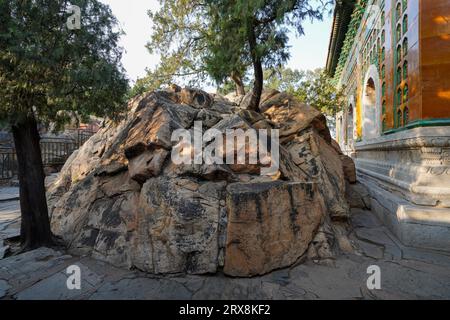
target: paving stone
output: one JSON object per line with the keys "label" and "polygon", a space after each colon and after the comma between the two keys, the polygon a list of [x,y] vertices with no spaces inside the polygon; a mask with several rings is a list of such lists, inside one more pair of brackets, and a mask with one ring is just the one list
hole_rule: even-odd
{"label": "paving stone", "polygon": [[448,299],[450,292],[450,275],[447,271],[447,276],[438,275],[433,272],[423,272],[416,266],[411,265],[405,269],[405,265],[394,262],[380,262],[379,264],[381,271],[381,284],[382,290],[392,293],[395,292],[404,297],[411,299]]}
{"label": "paving stone", "polygon": [[0,260],[2,260],[9,249],[9,246],[5,246],[3,243],[3,240],[0,239]]}
{"label": "paving stone", "polygon": [[111,283],[107,283],[98,289],[94,294],[90,296],[90,299],[95,300],[106,300],[110,299],[125,300],[133,300],[137,299],[142,300],[166,300],[180,299],[182,300],[191,299],[192,295],[183,285],[173,280],[169,280],[146,278],[134,278],[132,279],[123,279],[117,282]]}
{"label": "paving stone", "polygon": [[394,242],[390,236],[388,235],[389,233],[386,228],[382,227],[378,228],[359,228],[354,231],[358,239],[376,245],[382,246],[384,249],[384,258],[391,260],[400,260],[402,257],[402,252],[398,245]]}
{"label": "paving stone", "polygon": [[4,297],[5,296],[7,292],[10,287],[8,283],[4,280],[0,280],[0,299]]}
{"label": "paving stone", "polygon": [[0,279],[8,280],[10,283],[16,287],[21,288],[25,287],[28,283],[34,283],[62,270],[74,258],[65,255],[52,249],[46,248],[41,248],[36,250],[30,251],[16,256],[12,256],[2,260],[0,260]]}
{"label": "paving stone", "polygon": [[17,200],[19,199],[19,188],[17,187],[1,187],[0,190],[0,202],[6,201]]}
{"label": "paving stone", "polygon": [[280,285],[281,286],[285,286],[290,283],[290,278],[289,269],[282,269],[284,270],[279,270],[274,272],[269,275],[268,276],[269,279],[271,279],[271,281]]}
{"label": "paving stone", "polygon": [[415,260],[423,262],[430,264],[441,266],[448,268],[450,268],[450,257],[447,253],[435,251],[406,247],[402,247],[403,259],[408,260]]}
{"label": "paving stone", "polygon": [[210,300],[218,299],[219,300],[236,299],[241,300],[264,299],[268,298],[261,289],[261,278],[240,278],[236,279],[232,278],[227,278],[223,276],[216,276],[214,277],[208,277],[203,286],[193,297],[193,299]]}
{"label": "paving stone", "polygon": [[383,246],[379,246],[368,242],[362,241],[357,241],[357,245],[364,255],[370,258],[377,259],[383,259],[384,255],[384,248]]}
{"label": "paving stone", "polygon": [[136,277],[140,274],[145,277],[145,273],[141,273],[133,271],[126,269],[121,269],[99,260],[96,260],[90,257],[82,257],[79,262],[84,266],[86,266],[89,270],[97,275],[101,275],[102,280],[114,282],[124,278],[129,278]]}
{"label": "paving stone", "polygon": [[271,282],[263,281],[262,280],[262,284],[261,288],[262,294],[266,296],[268,298],[266,299],[275,300],[282,300],[286,299],[286,297],[283,293],[279,284]]}
{"label": "paving stone", "polygon": [[67,286],[67,275],[62,272],[59,272],[46,279],[45,279],[30,287],[22,291],[14,297],[19,300],[60,300],[75,299],[93,288],[89,283],[82,283],[81,290],[69,290]]}
{"label": "paving stone", "polygon": [[[14,201],[12,202],[0,202],[0,239],[9,239],[20,235],[20,207],[18,201]],[[1,192],[2,188],[0,188],[0,196]]]}
{"label": "paving stone", "polygon": [[382,225],[378,218],[370,211],[359,209],[351,209],[351,215],[352,225],[355,227],[362,227],[371,228],[383,226]]}
{"label": "paving stone", "polygon": [[9,239],[14,238],[20,236],[20,225],[18,228],[14,227],[6,227],[6,229],[0,232],[0,238],[3,239]]}
{"label": "paving stone", "polygon": [[300,287],[292,283],[290,283],[285,286],[280,287],[279,290],[280,292],[286,300],[301,300],[305,299],[305,296],[308,292]]}
{"label": "paving stone", "polygon": [[206,280],[206,277],[202,276],[185,276],[187,277],[175,278],[173,280],[177,281],[182,284],[193,294],[200,290],[203,286]]}
{"label": "paving stone", "polygon": [[6,202],[0,202],[0,223],[7,222],[15,219],[19,217],[20,217],[20,205],[19,201],[8,201]]}
{"label": "paving stone", "polygon": [[309,262],[298,266],[291,270],[291,276],[292,282],[289,286],[295,285],[310,293],[320,299],[357,299],[361,298],[360,286],[366,284],[363,280],[365,273],[361,265],[345,260],[340,261],[338,260],[335,267],[326,266],[313,264]]}

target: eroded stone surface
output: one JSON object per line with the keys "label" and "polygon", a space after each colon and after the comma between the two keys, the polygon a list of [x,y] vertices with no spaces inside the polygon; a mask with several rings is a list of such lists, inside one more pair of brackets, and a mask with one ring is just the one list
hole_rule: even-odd
{"label": "eroded stone surface", "polygon": [[311,183],[300,183],[272,182],[271,183],[247,184],[232,184],[227,187],[228,222],[226,251],[224,273],[234,276],[245,276],[260,275],[275,269],[292,265],[305,253],[325,215],[325,207],[316,185]]}
{"label": "eroded stone surface", "polygon": [[[68,160],[58,177],[49,182],[48,197],[53,232],[62,237],[73,254],[85,254],[121,267],[134,268],[156,274],[197,274],[214,273],[224,265],[226,274],[244,276],[253,276],[291,265],[307,252],[310,245],[315,247],[315,259],[330,259],[340,250],[328,241],[337,241],[346,252],[351,248],[342,236],[317,238],[320,232],[336,232],[331,224],[348,220],[350,210],[345,197],[345,175],[342,154],[333,146],[325,118],[320,112],[299,102],[287,94],[274,91],[264,92],[261,102],[261,113],[245,109],[246,98],[238,104],[218,95],[212,96],[200,90],[173,86],[167,91],[149,92],[130,101],[128,113],[120,123],[108,123]],[[201,120],[203,131],[212,128],[224,133],[228,130],[260,128],[280,130],[280,168],[268,176],[261,176],[262,168],[268,165],[258,161],[254,164],[190,164],[175,165],[171,160],[171,152],[179,141],[171,141],[174,130],[185,129],[195,136],[194,123]],[[239,199],[238,182],[248,184],[252,190],[246,201]],[[235,155],[235,150],[225,150],[224,156]],[[238,221],[246,215],[245,228]],[[182,148],[184,153],[193,154],[194,150]],[[247,147],[244,151],[247,156],[253,149]],[[241,240],[242,248],[233,244]],[[266,159],[274,159],[270,151]],[[245,264],[242,255],[249,255]]]}

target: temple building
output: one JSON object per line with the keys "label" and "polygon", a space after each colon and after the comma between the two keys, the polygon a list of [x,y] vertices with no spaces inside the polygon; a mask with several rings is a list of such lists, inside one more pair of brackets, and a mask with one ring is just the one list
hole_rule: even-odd
{"label": "temple building", "polygon": [[450,251],[450,0],[337,0],[335,9],[327,62],[327,72],[334,77],[337,86],[343,90],[345,96],[344,105],[337,116],[337,139],[342,149],[355,159],[359,181],[369,188],[372,200],[372,209],[377,215],[403,243],[408,246]]}

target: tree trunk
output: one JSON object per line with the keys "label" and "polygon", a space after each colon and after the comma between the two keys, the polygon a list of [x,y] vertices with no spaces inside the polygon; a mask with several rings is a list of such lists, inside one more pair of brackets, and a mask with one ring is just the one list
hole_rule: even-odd
{"label": "tree trunk", "polygon": [[238,73],[233,71],[231,75],[231,77],[234,82],[236,86],[236,94],[239,95],[244,95],[246,94],[244,85],[242,79],[242,78]]}
{"label": "tree trunk", "polygon": [[21,243],[24,250],[34,249],[43,246],[47,246],[52,244],[52,234],[50,228],[50,224],[46,199],[46,194],[44,182],[45,177],[43,167],[40,145],[40,137],[37,126],[37,123],[33,115],[29,115],[24,119],[12,125],[12,129],[18,162],[18,171],[20,190],[21,224]]}
{"label": "tree trunk", "polygon": [[264,80],[262,64],[261,59],[257,52],[257,42],[255,32],[253,25],[248,28],[248,38],[250,51],[253,65],[254,69],[254,83],[252,96],[249,104],[248,109],[258,111],[262,92],[263,88],[263,80]]}

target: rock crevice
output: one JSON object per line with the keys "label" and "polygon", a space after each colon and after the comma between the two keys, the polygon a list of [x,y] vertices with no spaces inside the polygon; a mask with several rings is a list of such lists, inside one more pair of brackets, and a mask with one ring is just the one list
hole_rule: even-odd
{"label": "rock crevice", "polygon": [[[215,273],[219,270],[230,276],[254,276],[292,265],[305,255],[315,259],[331,259],[336,246],[329,239],[333,237],[333,221],[345,221],[349,216],[349,208],[345,196],[347,171],[351,166],[332,142],[324,116],[314,108],[301,104],[288,94],[271,91],[264,93],[261,102],[261,113],[245,109],[245,99],[229,99],[194,89],[174,87],[166,91],[150,92],[131,100],[125,118],[118,123],[109,122],[80,149],[71,156],[54,182],[49,186],[48,197],[53,232],[64,239],[73,253],[86,254],[121,267],[134,267],[154,274],[174,274],[178,273],[199,274]],[[172,133],[179,128],[194,131],[194,121],[202,121],[203,131],[214,128],[224,132],[228,129],[278,129],[280,133],[280,163],[278,171],[269,177],[260,175],[262,164],[227,165],[223,164],[208,165],[204,164],[176,165],[171,161]],[[331,236],[323,238],[324,230],[331,230]]]}

